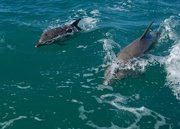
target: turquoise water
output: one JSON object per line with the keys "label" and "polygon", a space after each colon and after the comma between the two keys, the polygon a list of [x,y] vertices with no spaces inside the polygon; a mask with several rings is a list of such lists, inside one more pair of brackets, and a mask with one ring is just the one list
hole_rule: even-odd
{"label": "turquoise water", "polygon": [[[1,62],[0,69],[0,128],[5,129],[78,129],[122,129],[126,128],[133,129],[167,129],[171,128],[176,129],[180,128],[180,36],[180,4],[179,0],[175,0],[167,2],[166,0],[151,0],[153,1],[137,0],[104,0],[88,1],[80,0],[76,1],[72,0],[50,0],[46,1],[40,0],[25,1],[19,0],[14,1],[10,0],[0,0],[0,58]],[[147,54],[136,60],[139,67],[135,70],[139,73],[132,76],[128,76],[124,79],[109,86],[104,86],[104,73],[106,66],[112,63],[116,54],[135,39],[139,37],[147,26],[152,20],[156,20],[151,29],[157,29],[161,34],[158,40],[152,49]],[[65,45],[53,45],[41,47],[37,49],[34,47],[37,43],[42,33],[47,30],[62,25],[67,25],[79,18],[83,18],[78,25],[84,29],[84,32],[70,39],[65,41]]]}

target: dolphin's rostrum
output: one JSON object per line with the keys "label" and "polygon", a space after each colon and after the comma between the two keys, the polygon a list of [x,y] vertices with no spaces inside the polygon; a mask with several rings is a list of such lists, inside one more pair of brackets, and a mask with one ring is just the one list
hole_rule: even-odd
{"label": "dolphin's rostrum", "polygon": [[118,54],[116,59],[114,63],[106,69],[105,74],[105,80],[106,78],[105,84],[108,85],[115,81],[116,80],[120,80],[124,78],[128,73],[128,71],[125,67],[125,66],[131,59],[136,58],[140,56],[146,52],[152,47],[153,43],[157,40],[158,34],[156,31],[152,31],[148,33],[148,32],[150,28],[153,23],[152,21],[149,26],[146,29],[140,38],[137,39],[130,44],[126,47],[120,52]]}
{"label": "dolphin's rostrum", "polygon": [[39,41],[35,47],[37,48],[38,47],[51,44],[55,42],[54,41],[58,40],[62,40],[69,36],[73,35],[83,30],[78,26],[78,24],[81,19],[81,18],[77,20],[71,24],[67,26],[63,26],[51,29],[44,32],[40,38]]}

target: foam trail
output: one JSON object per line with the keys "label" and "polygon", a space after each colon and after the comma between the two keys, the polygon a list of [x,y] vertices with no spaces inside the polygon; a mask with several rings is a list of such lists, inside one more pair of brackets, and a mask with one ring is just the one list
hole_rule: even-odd
{"label": "foam trail", "polygon": [[[122,94],[116,93],[118,94],[106,94],[99,97],[101,98],[95,97],[98,103],[105,104],[105,103],[110,105],[116,108],[112,110],[115,110],[117,113],[117,118],[119,118],[118,116],[118,112],[121,112],[129,114],[129,113],[135,116],[135,120],[131,121],[128,122],[128,127],[126,127],[126,129],[130,129],[139,128],[141,121],[142,120],[146,117],[150,117],[153,118],[153,122],[155,119],[155,122],[150,126],[153,126],[153,128],[158,129],[163,126],[168,124],[166,120],[169,119],[165,117],[158,113],[143,106],[139,107],[139,108],[137,107],[125,106],[128,105],[128,102],[136,101],[139,99],[139,95],[134,95],[129,97],[121,95]],[[100,127],[97,125],[92,122],[94,121],[89,120],[87,123],[87,125],[100,129],[106,129],[113,128],[124,129],[124,127],[121,127],[117,125],[112,121],[111,122],[111,127]]]}
{"label": "foam trail", "polygon": [[162,35],[160,40],[166,43],[170,42],[171,40],[173,43],[173,45],[169,51],[170,54],[169,55],[165,57],[164,61],[165,67],[167,73],[167,77],[166,78],[167,82],[166,85],[167,85],[172,89],[173,93],[176,97],[176,99],[180,100],[180,76],[178,71],[180,71],[180,41],[179,34],[180,36],[180,30],[178,30],[180,22],[180,20],[176,17],[172,16],[169,18],[164,20],[164,24],[162,25],[163,29],[162,32],[161,36]]}
{"label": "foam trail", "polygon": [[167,85],[169,85],[177,99],[180,100],[180,77],[179,72],[176,71],[180,71],[180,66],[179,68],[180,64],[180,42],[178,43],[172,47],[171,51],[170,49],[170,54],[167,58],[166,62],[165,62],[167,74]]}
{"label": "foam trail", "polygon": [[3,127],[0,129],[4,129],[8,127],[14,123],[14,122],[18,120],[28,118],[25,116],[20,116],[18,117],[5,122],[1,123],[0,122],[0,126]]}

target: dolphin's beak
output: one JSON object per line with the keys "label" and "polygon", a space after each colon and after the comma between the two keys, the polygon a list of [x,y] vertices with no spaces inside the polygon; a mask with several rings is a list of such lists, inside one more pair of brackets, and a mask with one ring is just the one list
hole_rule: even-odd
{"label": "dolphin's beak", "polygon": [[35,48],[38,48],[39,47],[38,43],[36,46],[35,44]]}
{"label": "dolphin's beak", "polygon": [[41,42],[38,42],[36,46],[35,44],[35,48],[37,48],[43,45]]}

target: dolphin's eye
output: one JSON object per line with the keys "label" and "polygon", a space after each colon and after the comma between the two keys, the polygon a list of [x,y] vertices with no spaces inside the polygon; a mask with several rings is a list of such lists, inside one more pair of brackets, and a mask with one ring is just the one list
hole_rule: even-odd
{"label": "dolphin's eye", "polygon": [[72,33],[72,29],[66,29],[67,34],[68,33]]}

